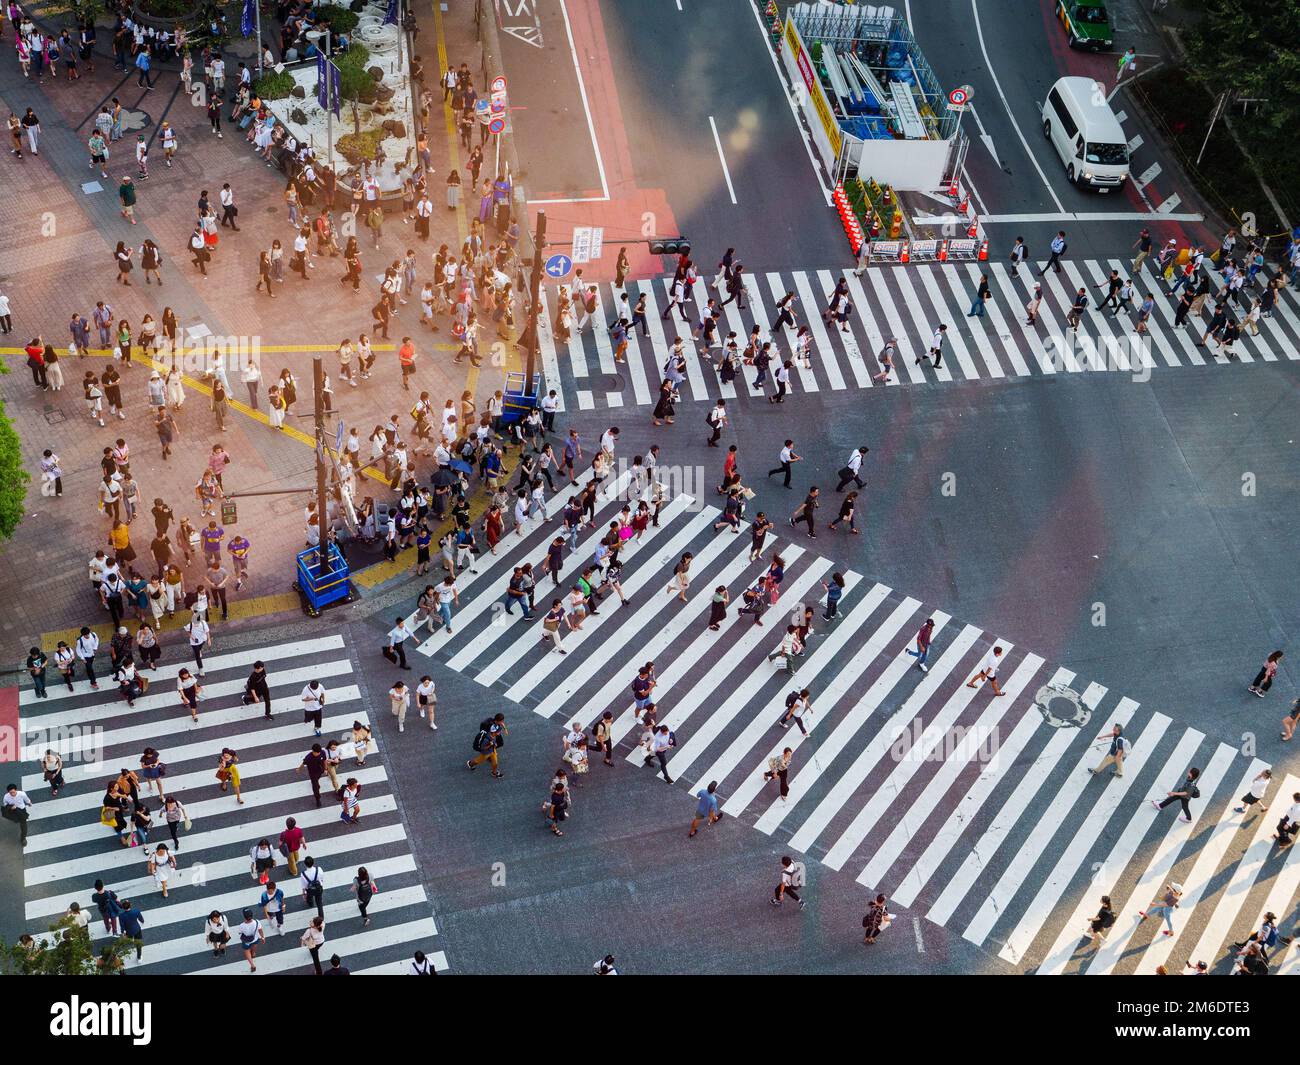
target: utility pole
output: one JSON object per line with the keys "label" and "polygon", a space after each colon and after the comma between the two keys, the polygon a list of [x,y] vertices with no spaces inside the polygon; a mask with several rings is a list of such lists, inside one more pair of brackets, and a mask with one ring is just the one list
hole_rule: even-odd
{"label": "utility pole", "polygon": [[540,344],[538,328],[539,301],[546,228],[546,214],[544,210],[539,210],[534,240],[534,256],[530,282],[528,322],[526,327],[527,349],[526,375],[523,388],[525,395],[531,387],[535,373],[536,359]]}
{"label": "utility pole", "polygon": [[255,20],[257,44],[257,72],[259,80],[263,75],[263,56],[264,48],[261,33],[260,10],[260,0],[253,0],[255,16]]}
{"label": "utility pole", "polygon": [[325,439],[324,416],[324,375],[322,358],[318,355],[313,358],[313,389],[314,409],[317,515],[319,542],[320,569],[322,573],[329,569],[329,541],[327,535],[326,467],[324,457]]}

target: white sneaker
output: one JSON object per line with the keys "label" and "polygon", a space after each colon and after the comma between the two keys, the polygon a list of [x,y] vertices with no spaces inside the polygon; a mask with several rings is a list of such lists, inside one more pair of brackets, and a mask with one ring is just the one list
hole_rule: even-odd
{"label": "white sneaker", "polygon": [[425,711],[422,707],[419,711],[419,716],[423,719],[426,715]]}
{"label": "white sneaker", "polygon": [[431,729],[436,730],[437,730],[438,726],[437,727],[436,723],[431,722],[430,725]]}
{"label": "white sneaker", "polygon": [[399,722],[399,733],[404,731],[404,724],[403,722]]}

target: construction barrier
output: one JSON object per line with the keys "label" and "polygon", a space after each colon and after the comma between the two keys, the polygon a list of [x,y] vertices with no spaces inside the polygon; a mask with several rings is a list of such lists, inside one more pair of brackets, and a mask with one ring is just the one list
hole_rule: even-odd
{"label": "construction barrier", "polygon": [[954,261],[987,261],[988,242],[984,240],[963,238],[958,239],[890,240],[874,240],[869,242],[869,263],[943,262]]}

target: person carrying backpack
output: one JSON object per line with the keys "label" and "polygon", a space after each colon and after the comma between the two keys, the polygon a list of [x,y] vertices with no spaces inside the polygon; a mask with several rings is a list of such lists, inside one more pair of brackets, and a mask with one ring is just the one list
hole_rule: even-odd
{"label": "person carrying backpack", "polygon": [[504,713],[498,713],[493,717],[482,721],[472,742],[473,749],[479,754],[466,762],[466,768],[472,771],[486,761],[491,763],[493,777],[499,779],[503,776],[499,769],[499,750],[504,744],[504,738],[508,733]]}

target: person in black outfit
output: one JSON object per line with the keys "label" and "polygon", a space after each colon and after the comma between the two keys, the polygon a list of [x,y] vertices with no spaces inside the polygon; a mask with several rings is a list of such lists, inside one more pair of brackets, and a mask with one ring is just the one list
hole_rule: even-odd
{"label": "person in black outfit", "polygon": [[272,709],[265,665],[262,661],[256,661],[253,666],[252,672],[247,680],[244,694],[240,701],[245,705],[256,703],[260,699],[264,703],[265,709],[264,718],[272,719]]}

